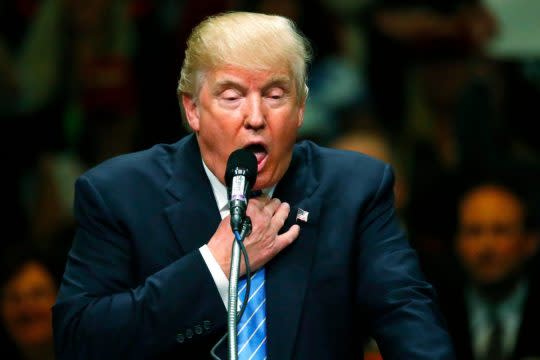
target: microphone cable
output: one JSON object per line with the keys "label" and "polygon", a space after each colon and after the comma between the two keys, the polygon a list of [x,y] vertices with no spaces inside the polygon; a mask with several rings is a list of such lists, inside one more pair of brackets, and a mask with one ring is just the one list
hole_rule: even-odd
{"label": "microphone cable", "polygon": [[[251,284],[251,272],[248,254],[246,249],[243,243],[243,239],[238,231],[234,231],[235,236],[234,241],[239,245],[241,253],[245,263],[246,271],[246,289],[244,299],[239,313],[236,320],[238,324],[245,310],[247,303],[249,299]],[[226,332],[212,348],[210,354],[214,360],[222,360],[215,352],[220,345],[228,338],[228,332]],[[245,235],[246,237],[249,233]],[[236,334],[233,335],[236,336]]]}

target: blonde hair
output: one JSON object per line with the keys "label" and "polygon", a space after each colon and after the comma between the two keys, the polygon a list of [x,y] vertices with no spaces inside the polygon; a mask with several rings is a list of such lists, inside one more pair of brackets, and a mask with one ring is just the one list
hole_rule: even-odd
{"label": "blonde hair", "polygon": [[179,99],[183,93],[196,99],[207,71],[224,66],[232,66],[257,70],[267,70],[282,66],[287,66],[295,82],[298,102],[303,103],[307,97],[308,89],[306,84],[307,76],[307,64],[311,59],[311,49],[308,41],[297,29],[292,21],[282,16],[243,12],[229,12],[209,17],[194,28],[187,42],[187,47],[178,85],[177,92]]}

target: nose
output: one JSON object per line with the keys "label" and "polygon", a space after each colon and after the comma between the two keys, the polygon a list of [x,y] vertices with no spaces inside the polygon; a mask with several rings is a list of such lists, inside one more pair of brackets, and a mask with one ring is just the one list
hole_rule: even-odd
{"label": "nose", "polygon": [[481,253],[491,253],[496,246],[497,241],[497,237],[490,231],[486,229],[478,235],[477,242],[478,252]]}
{"label": "nose", "polygon": [[249,99],[247,103],[245,116],[244,119],[244,127],[248,129],[258,130],[263,129],[266,125],[266,112],[264,108],[263,103],[261,96],[253,95]]}

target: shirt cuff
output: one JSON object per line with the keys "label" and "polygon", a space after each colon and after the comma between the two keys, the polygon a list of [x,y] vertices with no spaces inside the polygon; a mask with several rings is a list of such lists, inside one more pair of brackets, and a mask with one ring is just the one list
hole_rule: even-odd
{"label": "shirt cuff", "polygon": [[228,308],[228,293],[229,281],[220,266],[211,252],[207,245],[204,245],[199,248],[199,250],[212,276],[219,293],[226,309]]}

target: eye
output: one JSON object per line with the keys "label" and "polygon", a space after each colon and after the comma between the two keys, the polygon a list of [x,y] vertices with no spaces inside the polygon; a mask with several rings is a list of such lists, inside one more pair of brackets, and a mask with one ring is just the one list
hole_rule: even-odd
{"label": "eye", "polygon": [[220,94],[220,98],[226,101],[234,101],[239,99],[240,97],[240,93],[237,91],[233,89],[227,89]]}
{"label": "eye", "polygon": [[280,100],[284,98],[285,96],[285,91],[281,88],[277,87],[273,87],[267,92],[266,97],[272,100]]}
{"label": "eye", "polygon": [[461,234],[469,238],[475,238],[481,235],[483,230],[482,230],[481,226],[474,224],[467,224],[469,225],[464,225],[461,230]]}

